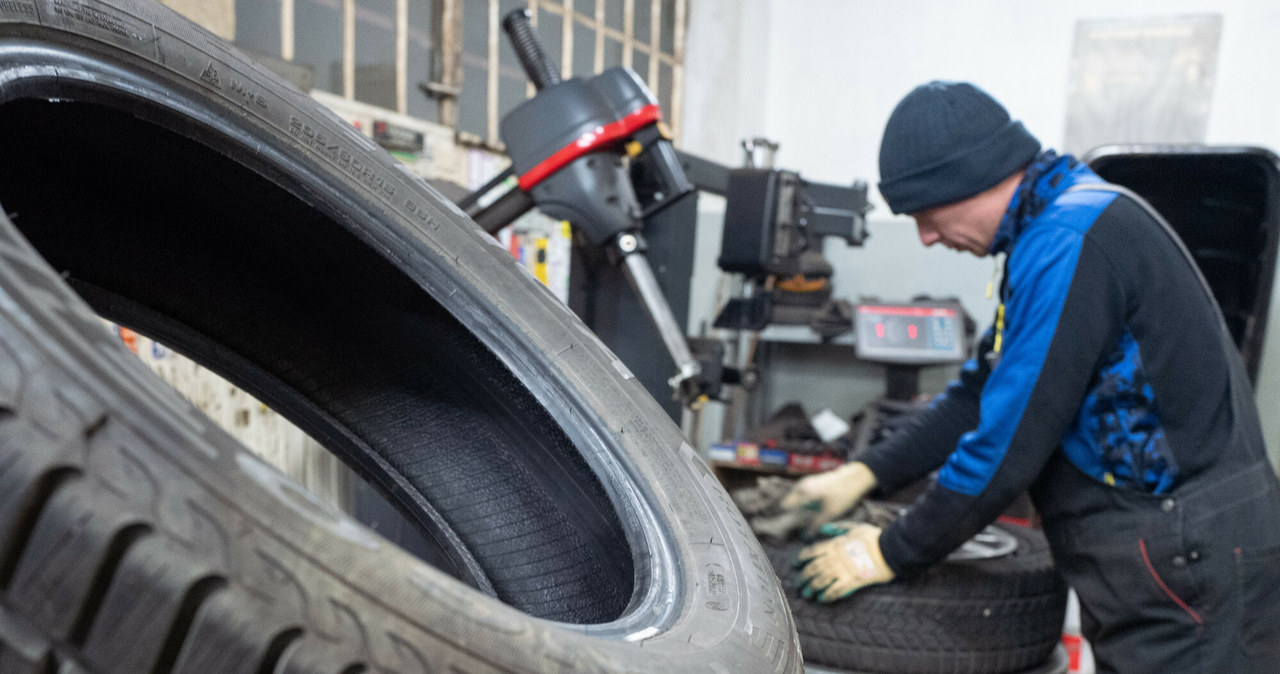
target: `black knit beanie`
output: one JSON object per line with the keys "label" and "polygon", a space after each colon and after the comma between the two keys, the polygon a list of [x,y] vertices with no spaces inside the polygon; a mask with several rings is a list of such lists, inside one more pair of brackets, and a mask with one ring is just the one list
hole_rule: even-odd
{"label": "black knit beanie", "polygon": [[879,154],[880,178],[879,189],[893,213],[912,213],[966,199],[993,187],[1030,163],[1040,150],[1040,142],[1027,131],[1021,122],[1013,121],[1003,106],[982,90],[968,83],[934,81],[917,87],[896,106],[886,126]]}

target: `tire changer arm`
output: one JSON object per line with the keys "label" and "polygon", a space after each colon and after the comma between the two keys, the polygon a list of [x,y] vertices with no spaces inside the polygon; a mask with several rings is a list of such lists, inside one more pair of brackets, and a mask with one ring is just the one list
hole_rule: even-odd
{"label": "tire changer arm", "polygon": [[[589,243],[604,248],[611,262],[620,265],[678,370],[669,382],[677,399],[690,406],[703,397],[702,370],[660,289],[645,253],[646,245],[641,231],[644,214],[624,161],[641,162],[650,184],[656,182],[663,203],[650,207],[651,212],[694,188],[684,173],[661,120],[659,103],[641,80],[630,69],[612,68],[591,78],[562,80],[557,67],[545,54],[534,33],[528,10],[516,10],[505,16],[502,23],[525,70],[539,92],[503,118],[500,133],[513,163],[509,169],[457,204],[487,232],[495,233],[535,206],[552,218],[568,220]],[[514,181],[516,185],[486,206],[479,206],[485,196]]]}

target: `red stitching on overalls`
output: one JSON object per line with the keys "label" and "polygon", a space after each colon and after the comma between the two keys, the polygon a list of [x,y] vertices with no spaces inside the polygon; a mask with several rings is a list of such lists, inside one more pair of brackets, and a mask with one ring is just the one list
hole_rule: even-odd
{"label": "red stitching on overalls", "polygon": [[1198,625],[1202,625],[1203,621],[1196,611],[1194,610],[1172,591],[1164,582],[1154,568],[1149,558],[1144,539],[1139,538],[1139,544],[1140,550],[1144,561],[1150,573],[1160,587],[1174,602],[1191,616]]}

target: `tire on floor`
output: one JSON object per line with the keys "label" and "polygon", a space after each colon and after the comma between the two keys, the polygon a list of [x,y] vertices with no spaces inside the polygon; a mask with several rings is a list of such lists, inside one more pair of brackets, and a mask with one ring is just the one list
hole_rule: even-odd
{"label": "tire on floor", "polygon": [[766,547],[767,554],[789,597],[805,659],[814,664],[880,674],[1002,674],[1028,670],[1045,662],[1061,639],[1067,588],[1054,569],[1047,542],[1041,533],[1022,526],[995,524],[1016,538],[1019,545],[1013,554],[982,560],[939,563],[915,579],[866,588],[837,603],[820,604],[800,598],[793,582],[792,561],[803,544]]}

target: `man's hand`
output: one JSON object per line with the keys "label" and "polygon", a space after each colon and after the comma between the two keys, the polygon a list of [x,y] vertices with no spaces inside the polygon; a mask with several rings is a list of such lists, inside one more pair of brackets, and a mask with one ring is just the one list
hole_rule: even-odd
{"label": "man's hand", "polygon": [[895,575],[885,562],[880,550],[879,539],[882,529],[868,524],[842,524],[824,525],[823,533],[836,534],[834,538],[803,548],[796,559],[796,584],[804,598],[826,603],[841,599],[868,585],[885,583],[894,579]]}
{"label": "man's hand", "polygon": [[866,465],[860,462],[854,462],[828,472],[810,476],[800,480],[780,504],[783,509],[792,510],[802,508],[816,512],[811,519],[805,535],[811,538],[817,533],[821,526],[836,519],[849,511],[877,485],[876,477]]}

